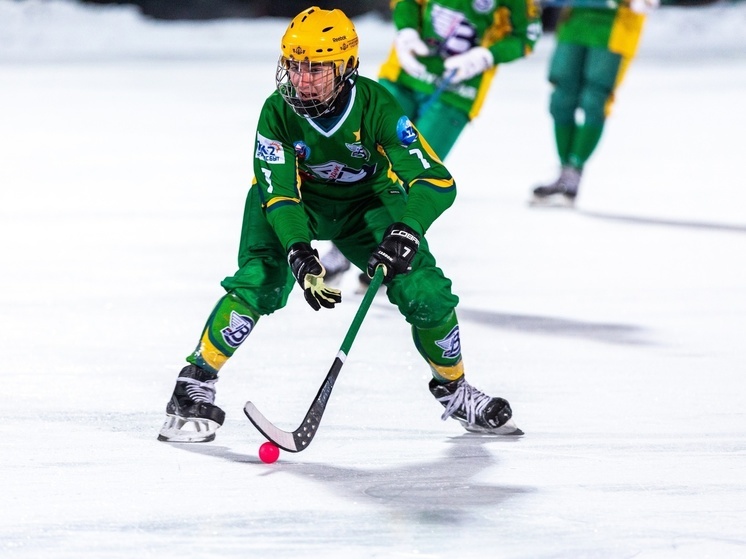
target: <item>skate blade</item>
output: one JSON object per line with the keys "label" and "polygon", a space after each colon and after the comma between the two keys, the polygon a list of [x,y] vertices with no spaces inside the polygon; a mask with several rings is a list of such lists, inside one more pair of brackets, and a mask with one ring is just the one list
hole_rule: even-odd
{"label": "skate blade", "polygon": [[195,418],[184,418],[173,415],[167,415],[167,418],[159,433],[158,437],[158,441],[183,443],[209,442],[215,439],[216,432],[220,425],[216,422],[209,419]]}
{"label": "skate blade", "polygon": [[500,427],[494,428],[485,428],[478,426],[468,424],[460,420],[460,422],[466,430],[472,433],[503,436],[513,436],[517,437],[525,434],[516,424],[512,418]]}
{"label": "skate blade", "polygon": [[539,197],[534,196],[528,203],[529,207],[548,208],[574,208],[575,204],[575,198],[570,198],[561,194],[556,194],[551,196]]}

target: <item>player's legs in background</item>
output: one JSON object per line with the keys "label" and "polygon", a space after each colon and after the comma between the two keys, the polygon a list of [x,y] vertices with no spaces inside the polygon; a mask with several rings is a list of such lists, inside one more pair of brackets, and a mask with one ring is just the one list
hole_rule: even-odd
{"label": "player's legs in background", "polygon": [[570,155],[577,130],[576,115],[580,102],[582,88],[583,70],[587,56],[587,47],[564,42],[558,42],[550,63],[549,80],[553,87],[549,108],[553,120],[555,144],[560,164],[559,176],[552,182],[536,187],[533,192],[535,203],[552,203],[573,204],[580,179],[581,169],[571,166]]}
{"label": "player's legs in background", "polygon": [[622,60],[620,55],[601,48],[589,48],[583,70],[582,89],[580,93],[579,104],[583,120],[577,125],[567,157],[567,161],[572,167],[581,170],[596,148],[602,135],[606,119],[610,110],[615,88],[618,82]]}
{"label": "player's legs in background", "polygon": [[[431,95],[415,91],[385,79],[380,79],[380,83],[395,96],[402,106],[404,112],[412,121],[422,136],[438,155],[441,160],[445,160],[463,130],[469,121],[468,114],[445,103],[440,98],[429,104]],[[424,113],[420,114],[421,108],[426,106]]]}

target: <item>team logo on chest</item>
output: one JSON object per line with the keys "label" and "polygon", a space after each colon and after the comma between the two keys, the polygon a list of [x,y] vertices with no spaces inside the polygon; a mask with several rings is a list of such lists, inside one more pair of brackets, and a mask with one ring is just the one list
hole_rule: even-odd
{"label": "team logo on chest", "polygon": [[345,145],[350,151],[353,157],[362,159],[369,160],[370,156],[369,151],[365,147],[358,143],[345,143]]}

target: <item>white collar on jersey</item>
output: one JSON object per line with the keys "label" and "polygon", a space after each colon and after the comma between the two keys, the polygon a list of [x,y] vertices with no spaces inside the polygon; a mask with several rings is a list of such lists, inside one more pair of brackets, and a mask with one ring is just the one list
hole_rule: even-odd
{"label": "white collar on jersey", "polygon": [[[308,123],[323,136],[328,137],[332,136],[343,124],[350,113],[354,104],[356,93],[356,86],[353,82],[350,92],[347,105],[343,114],[338,117],[334,125],[328,130],[326,130],[322,127],[310,117],[305,117]],[[319,118],[323,120],[323,117]]]}

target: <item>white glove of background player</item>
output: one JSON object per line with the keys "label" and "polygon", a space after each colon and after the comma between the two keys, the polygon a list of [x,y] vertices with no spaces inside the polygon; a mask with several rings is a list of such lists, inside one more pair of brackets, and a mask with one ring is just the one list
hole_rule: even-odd
{"label": "white glove of background player", "polygon": [[415,55],[424,56],[429,54],[429,50],[427,46],[421,39],[418,32],[412,28],[404,28],[397,33],[394,44],[398,60],[405,72],[414,77],[421,77],[426,71],[425,66],[416,59]]}
{"label": "white glove of background player", "polygon": [[462,82],[482,73],[490,68],[494,65],[494,58],[491,52],[485,47],[474,47],[463,53],[447,58],[444,63],[445,70],[444,75],[448,75],[455,71],[450,81],[455,84]]}
{"label": "white glove of background player", "polygon": [[660,6],[660,0],[630,0],[630,10],[636,13],[643,14],[647,14]]}

